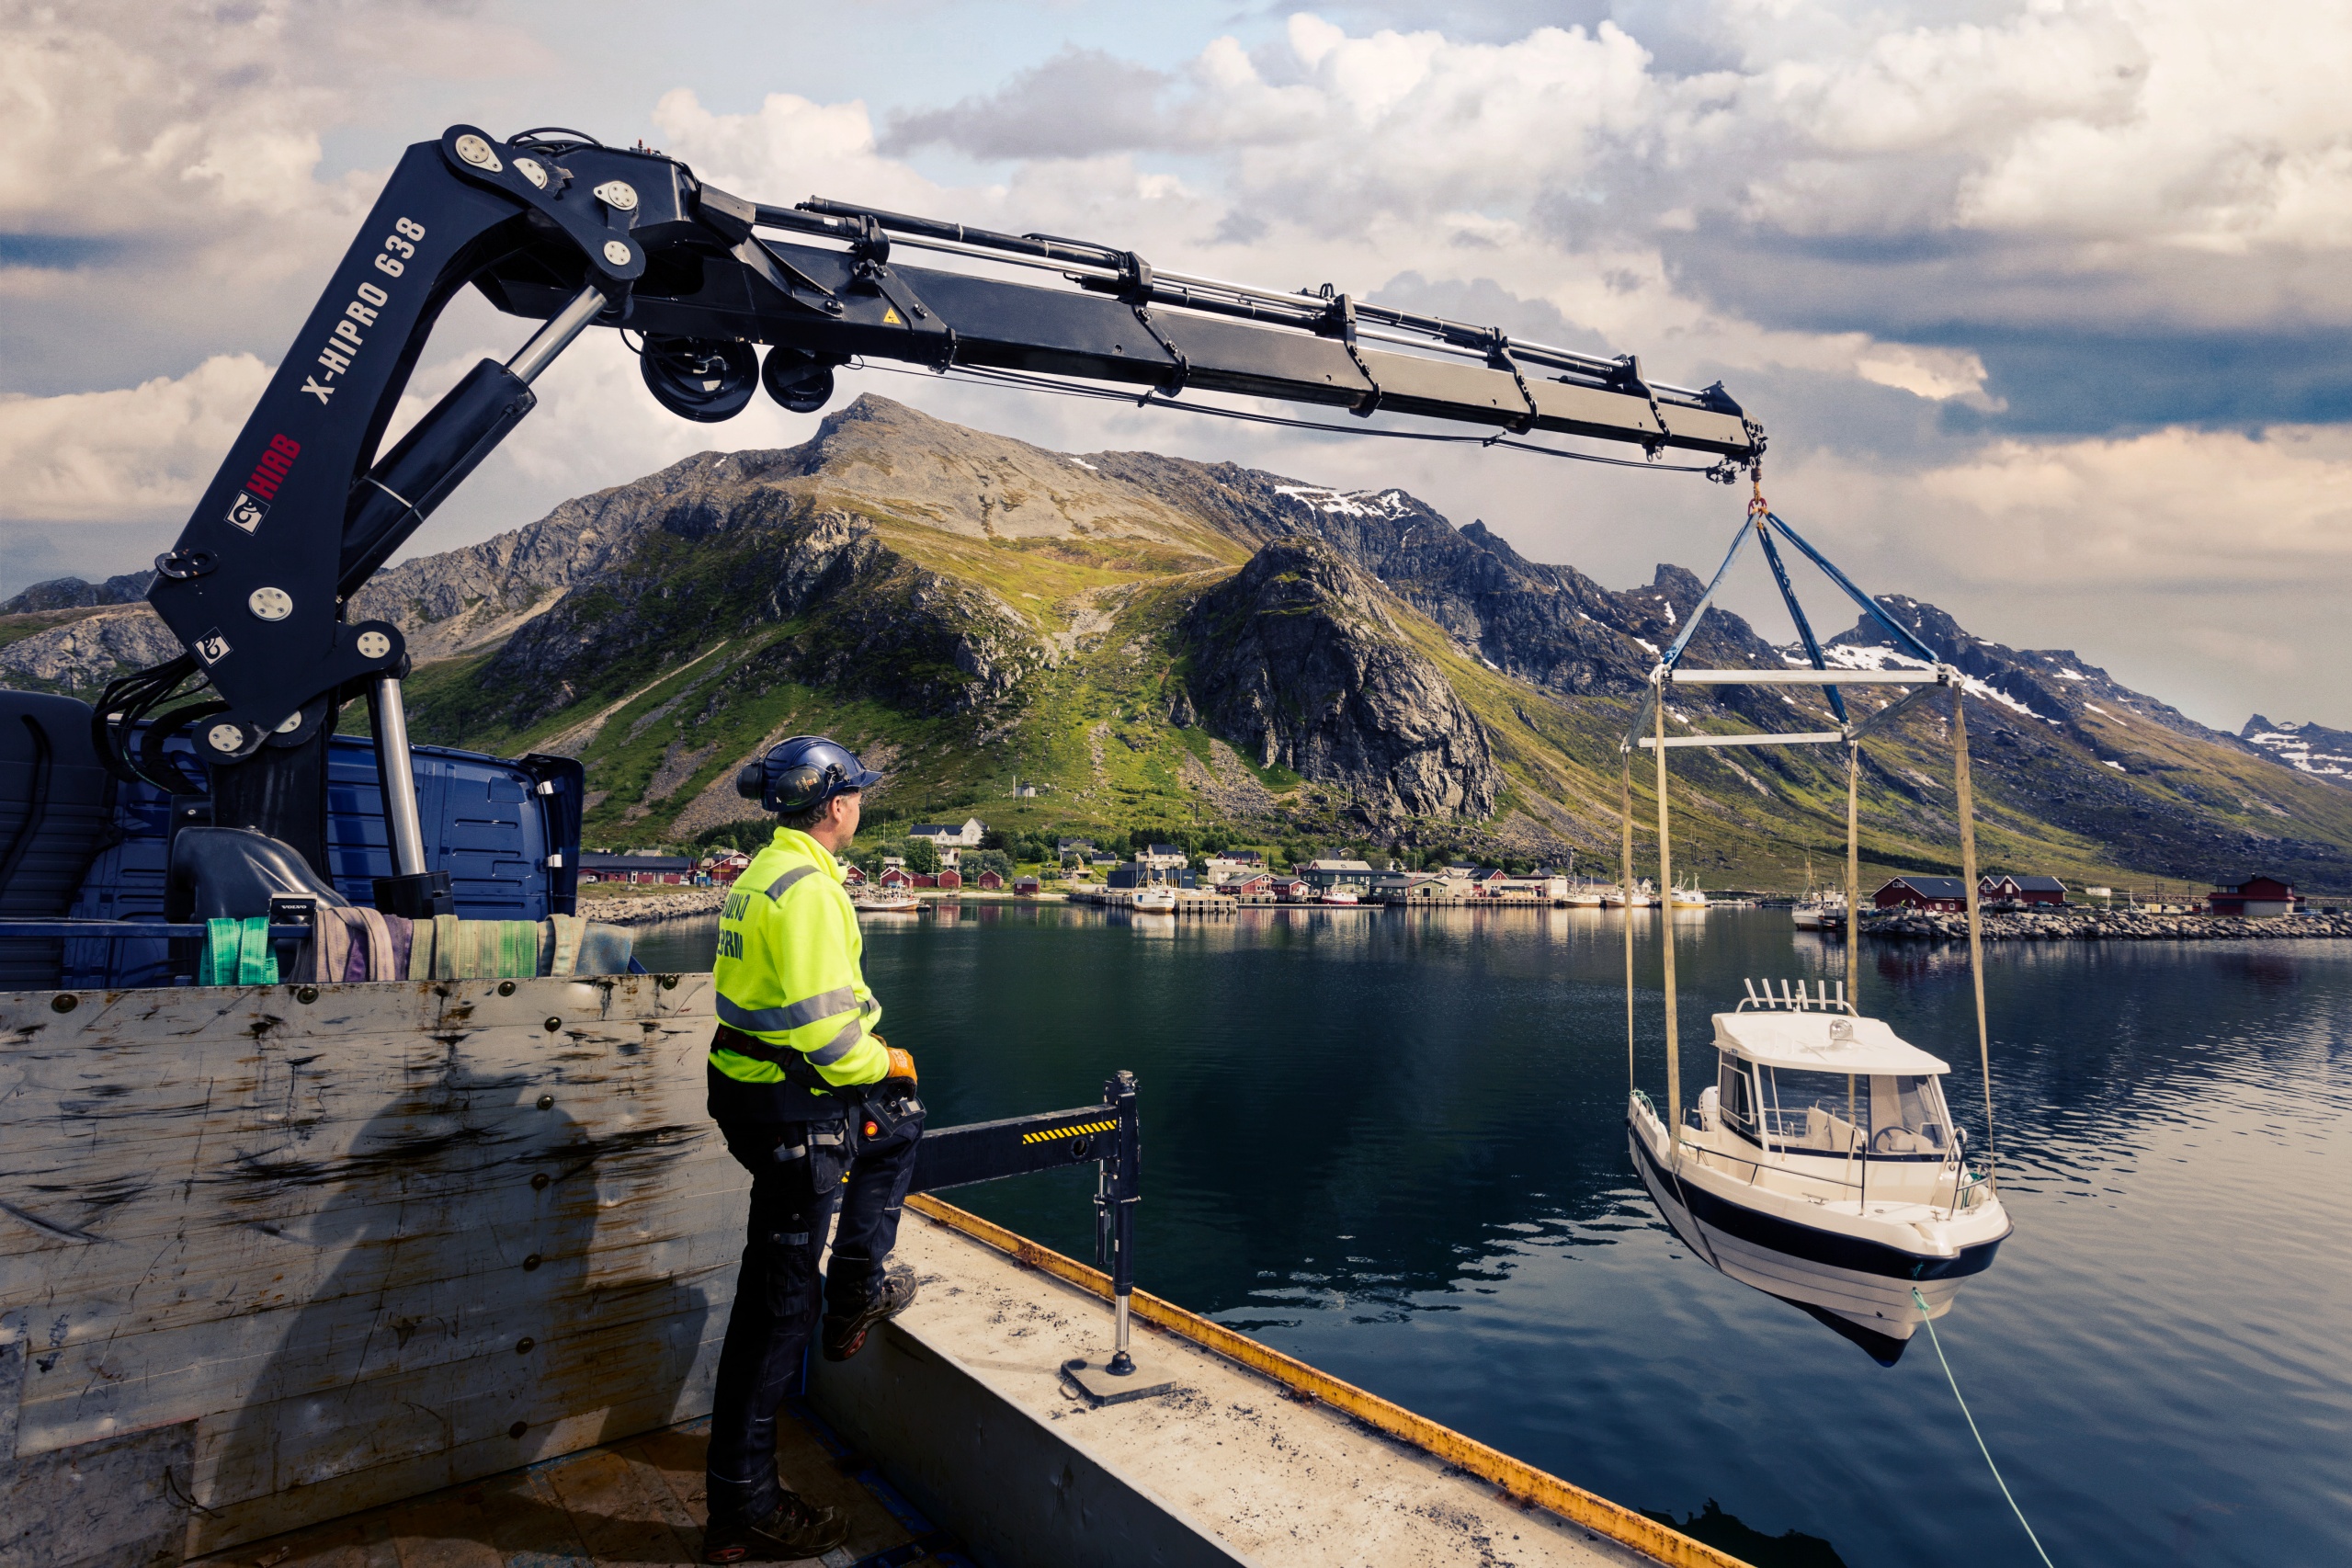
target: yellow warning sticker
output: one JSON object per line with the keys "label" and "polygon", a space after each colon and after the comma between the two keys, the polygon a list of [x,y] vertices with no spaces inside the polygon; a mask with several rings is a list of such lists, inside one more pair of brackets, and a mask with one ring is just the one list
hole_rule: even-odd
{"label": "yellow warning sticker", "polygon": [[1113,1131],[1119,1123],[1113,1119],[1070,1126],[1053,1130],[1024,1134],[1021,1141],[1028,1144]]}
{"label": "yellow warning sticker", "polygon": [[887,307],[882,321],[884,324],[904,324],[903,320],[893,308]]}

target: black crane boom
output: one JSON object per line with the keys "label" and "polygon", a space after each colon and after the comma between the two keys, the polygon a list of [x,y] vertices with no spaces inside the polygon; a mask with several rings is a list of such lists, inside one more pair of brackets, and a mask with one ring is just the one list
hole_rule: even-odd
{"label": "black crane boom", "polygon": [[[346,619],[347,600],[535,404],[530,381],[590,324],[642,333],[645,381],[658,402],[688,418],[712,422],[738,413],[762,383],[779,403],[802,413],[824,406],[838,368],[862,360],[1021,374],[1180,396],[1214,392],[1528,433],[1582,437],[1713,458],[1723,470],[1759,461],[1765,435],[1719,385],[1699,391],[1646,380],[1633,358],[1611,358],[1516,340],[1500,331],[1375,306],[1329,290],[1289,294],[1156,269],[1131,250],[1051,236],[1007,234],[821,199],[780,209],[703,185],[685,164],[653,152],[607,148],[574,132],[527,132],[504,141],[462,124],[409,148],[172,551],[159,558],[151,603],[188,650],[181,659],[116,683],[100,707],[102,750],[120,771],[154,777],[162,733],[194,726],[197,753],[212,771],[301,774],[352,697],[397,707],[407,654],[395,625]],[[510,361],[483,360],[389,451],[378,449],[434,323],[449,299],[472,285],[503,311],[545,324]],[[305,843],[303,793],[242,778],[215,791],[216,817]],[[960,266],[905,265],[906,251],[955,260]],[[139,746],[133,731],[173,701]]]}

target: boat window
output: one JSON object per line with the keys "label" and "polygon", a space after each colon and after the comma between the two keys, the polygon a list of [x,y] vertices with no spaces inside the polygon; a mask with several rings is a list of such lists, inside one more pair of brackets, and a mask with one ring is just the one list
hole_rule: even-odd
{"label": "boat window", "polygon": [[1761,1086],[1766,1099],[1761,1112],[1773,1142],[1791,1149],[1845,1153],[1858,1151],[1862,1144],[1856,1125],[1869,1112],[1869,1094],[1864,1081],[1846,1074],[1818,1071],[1772,1068],[1765,1070]]}
{"label": "boat window", "polygon": [[1720,1055],[1718,1094],[1718,1111],[1721,1116],[1744,1129],[1751,1127],[1754,1113],[1749,1091],[1750,1084],[1744,1062],[1727,1052]]}
{"label": "boat window", "polygon": [[1949,1143],[1950,1123],[1937,1078],[1924,1075],[1879,1075],[1869,1078],[1870,1147],[1872,1153],[1945,1153]]}

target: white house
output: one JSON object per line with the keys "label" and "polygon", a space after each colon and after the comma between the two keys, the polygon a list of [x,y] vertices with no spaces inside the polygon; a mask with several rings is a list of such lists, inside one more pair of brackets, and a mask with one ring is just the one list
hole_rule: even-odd
{"label": "white house", "polygon": [[906,837],[926,839],[942,851],[980,846],[986,831],[985,824],[976,818],[968,818],[960,825],[931,824],[917,824],[907,829]]}
{"label": "white house", "polygon": [[1181,846],[1161,844],[1150,844],[1135,856],[1136,862],[1151,870],[1161,870],[1180,869],[1187,865],[1189,857]]}

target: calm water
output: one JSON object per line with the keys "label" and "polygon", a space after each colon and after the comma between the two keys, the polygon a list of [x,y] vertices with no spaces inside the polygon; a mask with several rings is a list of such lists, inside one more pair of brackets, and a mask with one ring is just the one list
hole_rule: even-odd
{"label": "calm water", "polygon": [[[1683,1518],[1714,1503],[1757,1531],[1823,1537],[1847,1565],[2029,1562],[2031,1553],[1975,1452],[1925,1335],[1889,1369],[1791,1308],[1719,1276],[1682,1248],[1653,1213],[1627,1159],[1619,916],[1601,912],[1256,912],[1236,923],[1176,925],[1051,908],[982,906],[954,919],[885,917],[869,923],[868,967],[894,1042],[916,1051],[939,1125],[1090,1101],[1112,1068],[1138,1072],[1148,1142],[1138,1282],[1610,1498]],[[2017,1233],[1938,1326],[1972,1410],[2056,1562],[2312,1563],[2352,1561],[2352,943],[1995,945],[1987,961],[2004,1190]],[[1964,952],[1878,944],[1866,952],[1865,1006],[1955,1065],[1950,1098],[1976,1150],[1983,1138]],[[1676,921],[1686,1021],[1736,994],[1742,975],[1843,975],[1841,949],[1791,929],[1785,913],[1719,911]],[[1091,1252],[1090,1183],[1059,1174],[959,1191],[954,1199],[1075,1256]],[[708,967],[710,926],[671,927],[641,948],[650,967]],[[1662,1028],[1655,989],[1642,994],[1642,1085],[1663,1100]],[[1642,915],[1639,974],[1655,987],[1657,916]],[[1686,1051],[1687,1085],[1712,1074],[1704,1045]]]}

